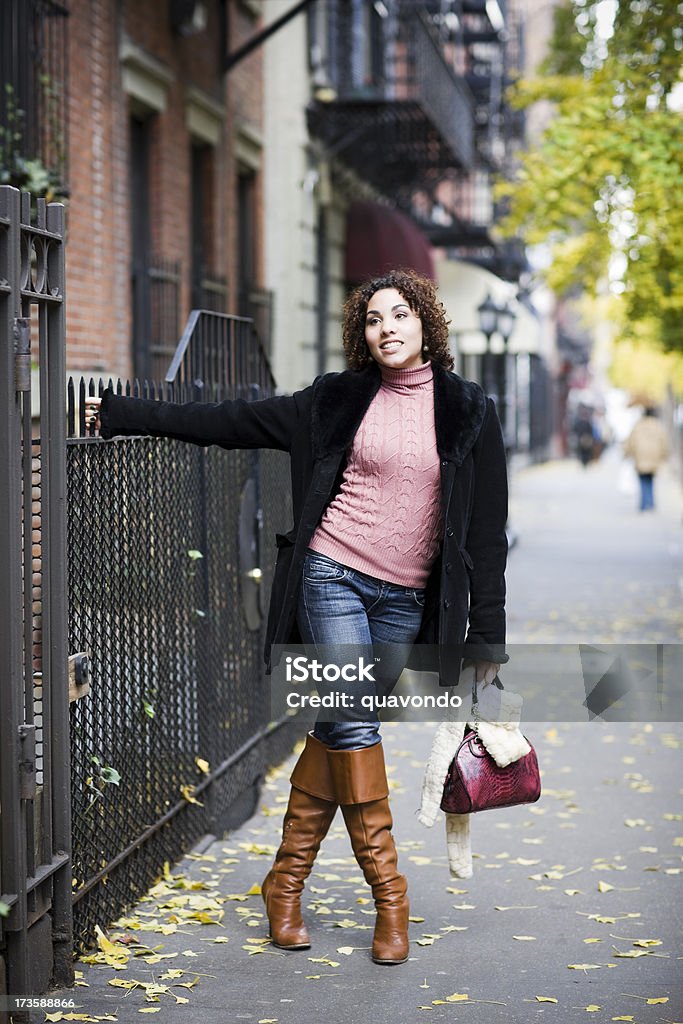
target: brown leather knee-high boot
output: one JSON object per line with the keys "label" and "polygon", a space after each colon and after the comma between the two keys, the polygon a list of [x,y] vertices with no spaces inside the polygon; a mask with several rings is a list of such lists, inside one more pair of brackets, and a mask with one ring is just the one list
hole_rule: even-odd
{"label": "brown leather knee-high boot", "polygon": [[373,893],[377,914],[372,947],[372,959],[379,964],[400,964],[407,960],[409,952],[408,929],[409,904],[406,879],[398,870],[396,849],[391,831],[392,817],[388,800],[388,789],[382,743],[356,750],[344,751],[328,750],[328,756],[336,798],[341,807],[355,856]]}
{"label": "brown leather knee-high boot", "polygon": [[262,884],[262,893],[269,921],[272,943],[286,949],[305,949],[310,947],[310,939],[301,915],[300,900],[305,881],[313,866],[319,847],[331,824],[337,808],[328,763],[326,746],[309,734],[304,748],[290,778],[292,787],[283,824],[282,842],[277,852],[273,866]]}

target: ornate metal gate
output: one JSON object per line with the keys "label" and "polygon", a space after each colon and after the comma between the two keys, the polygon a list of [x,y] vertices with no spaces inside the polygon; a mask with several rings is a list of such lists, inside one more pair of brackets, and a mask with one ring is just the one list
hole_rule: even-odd
{"label": "ornate metal gate", "polygon": [[[13,1008],[6,993],[26,996],[44,991],[52,983],[62,986],[72,982],[71,834],[66,601],[64,289],[63,206],[37,200],[33,217],[31,197],[5,185],[0,190],[0,931],[0,1007]],[[27,1019],[13,1012],[11,1020]]]}

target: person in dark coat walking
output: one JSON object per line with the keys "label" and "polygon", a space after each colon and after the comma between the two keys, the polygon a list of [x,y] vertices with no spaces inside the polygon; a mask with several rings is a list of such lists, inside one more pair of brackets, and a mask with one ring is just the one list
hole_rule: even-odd
{"label": "person in dark coat walking", "polygon": [[[432,282],[410,271],[393,271],[356,288],[344,305],[343,336],[348,371],[323,375],[302,391],[250,403],[242,400],[181,404],[126,398],[105,390],[102,400],[88,399],[88,414],[104,436],[148,434],[227,448],[272,448],[290,452],[294,523],[289,533],[276,537],[278,552],[266,633],[266,661],[270,667],[272,645],[299,643],[328,649],[383,650],[381,692],[387,693],[398,679],[413,644],[435,645],[442,684],[456,684],[463,652],[475,662],[477,678],[491,681],[504,661],[507,488],[505,450],[495,406],[478,385],[453,374],[446,315]],[[401,964],[409,957],[407,882],[398,870],[378,716],[364,711],[333,721],[318,720],[293,771],[282,843],[262,887],[273,943],[285,949],[307,949],[311,943],[301,915],[300,897],[319,848],[340,806],[355,855],[373,892],[377,914],[371,956],[379,964]]]}

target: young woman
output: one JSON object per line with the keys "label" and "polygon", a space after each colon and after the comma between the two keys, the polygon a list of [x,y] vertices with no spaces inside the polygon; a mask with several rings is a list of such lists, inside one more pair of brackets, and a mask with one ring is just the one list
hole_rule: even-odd
{"label": "young woman", "polygon": [[[212,404],[178,404],[120,397],[107,390],[102,400],[88,399],[89,414],[104,436],[149,434],[228,448],[270,447],[290,452],[294,527],[280,538],[266,634],[266,661],[272,644],[300,643],[371,650],[380,644],[385,655],[379,688],[386,693],[397,680],[413,642],[435,645],[444,683],[456,683],[464,643],[477,665],[477,678],[491,681],[504,660],[507,491],[505,450],[495,408],[478,385],[453,374],[445,312],[432,282],[409,271],[394,271],[357,287],[344,305],[343,340],[350,370],[323,375],[302,391],[251,403],[238,400]],[[398,870],[382,745],[376,715],[350,713],[343,721],[317,722],[293,771],[282,842],[262,887],[273,943],[288,950],[310,947],[299,900],[321,842],[340,806],[355,856],[372,890],[377,913],[371,957],[379,964],[400,964],[409,957],[407,882]]]}

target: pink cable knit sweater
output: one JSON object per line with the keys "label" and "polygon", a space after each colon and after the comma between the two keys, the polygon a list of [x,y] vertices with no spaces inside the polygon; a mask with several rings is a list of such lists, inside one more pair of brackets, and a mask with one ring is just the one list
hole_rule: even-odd
{"label": "pink cable knit sweater", "polygon": [[439,459],[436,447],[432,365],[428,362],[415,368],[399,370],[382,367],[382,385],[363,418],[348,454],[341,489],[328,507],[310,543],[310,548],[356,570],[371,576],[408,587],[424,587],[439,546],[441,513]]}

